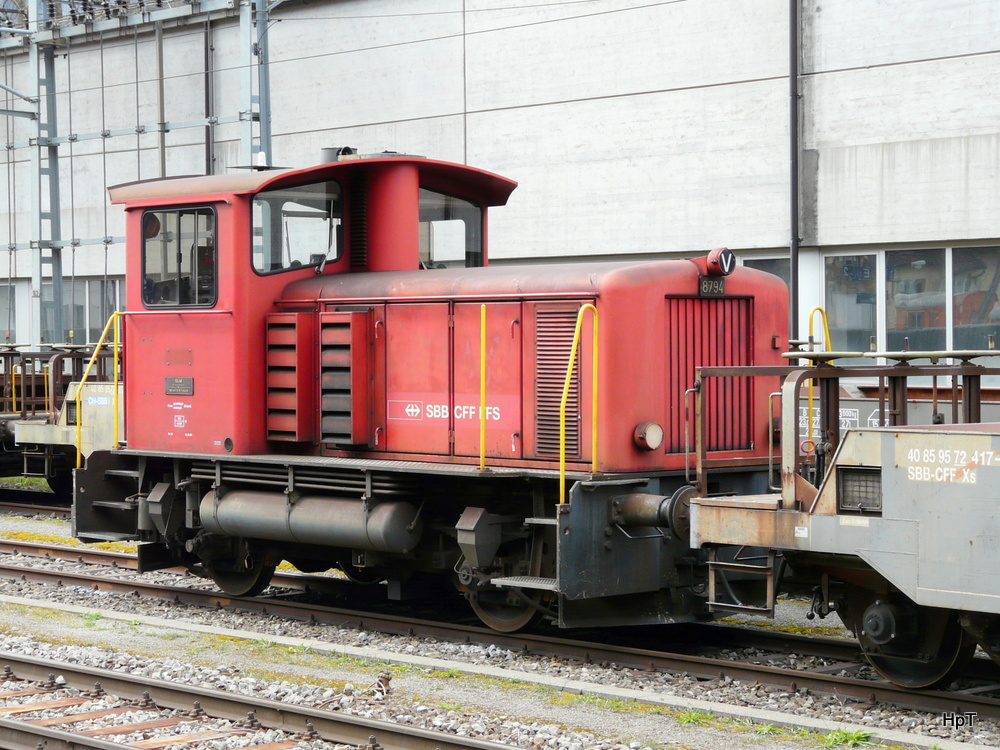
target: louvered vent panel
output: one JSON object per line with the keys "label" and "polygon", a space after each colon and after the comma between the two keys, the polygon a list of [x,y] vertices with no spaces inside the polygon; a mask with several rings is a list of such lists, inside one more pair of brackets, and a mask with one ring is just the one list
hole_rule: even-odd
{"label": "louvered vent panel", "polygon": [[357,446],[368,442],[369,408],[368,361],[367,350],[368,312],[335,312],[320,314],[320,409],[321,441],[329,444]]}
{"label": "louvered vent panel", "polygon": [[[752,364],[751,300],[744,298],[679,298],[667,297],[666,340],[668,422],[665,439],[667,452],[683,452],[685,448],[685,390],[694,385],[695,367],[724,366],[740,366]],[[706,448],[711,451],[748,449],[752,447],[752,394],[748,377],[711,378],[706,381]],[[692,451],[694,438],[693,410],[689,430]]]}
{"label": "louvered vent panel", "polygon": [[342,315],[325,315],[321,325],[321,438],[324,443],[352,443],[351,414],[351,326],[350,314]]}
{"label": "louvered vent panel", "polygon": [[368,263],[367,254],[368,245],[367,238],[367,200],[363,185],[359,181],[355,181],[349,200],[349,231],[350,265],[352,269],[365,269]]}
{"label": "louvered vent panel", "polygon": [[312,315],[303,313],[277,313],[267,317],[266,352],[267,382],[266,401],[267,412],[266,423],[268,440],[299,442],[312,440],[314,435],[313,408],[313,383],[312,332],[314,328]]}
{"label": "louvered vent panel", "polygon": [[[536,374],[536,435],[538,455],[559,457],[559,422],[560,406],[578,311],[577,309],[563,309],[553,310],[539,309],[536,314],[537,328]],[[577,459],[580,455],[580,383],[579,354],[574,364],[566,410],[566,457]]]}

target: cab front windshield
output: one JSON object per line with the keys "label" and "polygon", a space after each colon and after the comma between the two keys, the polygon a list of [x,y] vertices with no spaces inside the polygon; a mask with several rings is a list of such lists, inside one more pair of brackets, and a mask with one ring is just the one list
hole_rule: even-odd
{"label": "cab front windshield", "polygon": [[341,224],[342,220],[342,203],[340,186],[331,180],[261,192],[253,199],[253,267],[258,273],[268,274],[305,266],[315,266],[336,261],[342,252]]}

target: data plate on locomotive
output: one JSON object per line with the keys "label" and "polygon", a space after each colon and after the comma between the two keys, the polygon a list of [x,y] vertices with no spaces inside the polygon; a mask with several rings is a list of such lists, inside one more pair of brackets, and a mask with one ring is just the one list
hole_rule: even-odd
{"label": "data plate on locomotive", "polygon": [[191,377],[169,377],[165,379],[165,395],[193,395],[194,391],[194,379]]}
{"label": "data plate on locomotive", "polygon": [[725,296],[725,278],[721,276],[701,276],[699,279],[699,296]]}

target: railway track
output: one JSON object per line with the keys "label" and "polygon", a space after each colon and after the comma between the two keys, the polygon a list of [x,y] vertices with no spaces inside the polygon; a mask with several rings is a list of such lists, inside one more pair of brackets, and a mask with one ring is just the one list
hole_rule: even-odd
{"label": "railway track", "polygon": [[9,653],[0,653],[3,673],[0,677],[0,744],[6,750],[82,750],[119,750],[124,746],[154,750],[181,744],[190,749],[219,747],[210,743],[235,737],[249,738],[244,750],[278,750],[317,747],[316,742],[353,746],[362,750],[434,750],[461,750],[501,750],[505,745],[401,725],[224,691],[184,685],[101,669],[33,658]]}
{"label": "railway track", "polygon": [[[486,644],[530,655],[659,672],[684,673],[701,681],[733,680],[776,686],[793,692],[802,689],[870,704],[882,702],[909,709],[938,713],[971,711],[982,717],[1000,717],[1000,700],[988,693],[1000,690],[1000,679],[991,662],[976,659],[975,665],[983,674],[975,674],[966,692],[912,691],[881,681],[845,676],[863,666],[858,649],[854,642],[713,625],[628,629],[628,639],[616,643],[589,641],[537,633],[501,634],[478,626],[433,621],[288,600],[286,594],[238,599],[193,586],[147,583],[129,573],[135,569],[135,556],[84,548],[5,541],[0,541],[0,554],[16,554],[70,561],[103,567],[103,573],[55,571],[24,564],[0,564],[0,577],[156,598],[203,608],[230,608],[256,614],[399,635],[417,634],[449,641]],[[821,656],[830,663],[820,669],[794,669],[698,655],[706,643],[718,646],[765,649],[776,653],[793,652]],[[357,591],[357,587],[347,582],[297,574],[282,574],[275,577],[274,586],[293,591]],[[648,647],[669,637],[671,650]],[[612,634],[601,632],[602,641],[610,640]],[[645,647],[632,646],[636,640],[647,642]]]}
{"label": "railway track", "polygon": [[9,513],[28,514],[38,517],[69,518],[70,514],[69,498],[57,495],[50,492],[31,489],[18,489],[0,486],[0,513]]}

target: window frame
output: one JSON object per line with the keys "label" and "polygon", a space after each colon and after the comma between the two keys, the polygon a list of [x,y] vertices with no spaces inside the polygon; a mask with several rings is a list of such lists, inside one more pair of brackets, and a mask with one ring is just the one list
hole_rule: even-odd
{"label": "window frame", "polygon": [[[418,193],[418,229],[420,246],[418,250],[421,267],[437,268],[439,264],[452,268],[478,268],[486,266],[486,234],[484,230],[485,210],[483,206],[464,197],[454,195],[436,188],[421,184]],[[424,248],[424,236],[423,225],[428,224],[428,238],[433,236],[433,220],[423,221],[422,214],[424,207],[423,200],[425,192],[464,203],[478,212],[478,221],[474,227],[472,222],[459,218],[465,226],[465,247],[460,266],[458,260],[449,261],[445,260],[436,261],[429,250],[426,264],[423,256]],[[478,239],[478,248],[470,253],[470,237]],[[470,259],[477,262],[470,263]]]}
{"label": "window frame", "polygon": [[[344,239],[345,211],[344,188],[340,181],[330,178],[292,185],[287,185],[277,188],[262,190],[252,195],[250,199],[250,243],[249,262],[254,273],[259,276],[269,276],[307,268],[314,268],[336,263],[344,258],[346,251]],[[286,191],[301,190],[310,186],[326,183],[336,185],[338,192],[336,200],[337,211],[333,217],[339,221],[332,225],[336,254],[333,258],[329,257],[329,247],[320,260],[306,263],[291,261],[289,265],[267,270],[258,268],[255,258],[258,236],[262,242],[261,246],[263,254],[263,237],[266,226],[263,219],[259,228],[254,219],[255,210],[260,196],[277,195]],[[263,204],[260,210],[264,211]]]}
{"label": "window frame", "polygon": [[[174,302],[170,301],[158,302],[150,299],[147,293],[147,244],[156,237],[146,238],[144,228],[141,234],[141,274],[142,284],[140,295],[143,307],[151,310],[189,308],[212,308],[218,303],[219,291],[218,252],[218,212],[213,204],[192,204],[180,206],[152,207],[143,209],[141,217],[141,226],[145,226],[147,216],[158,214],[172,214],[181,215],[187,213],[194,214],[205,213],[211,220],[208,232],[212,239],[211,249],[212,285],[210,299],[204,302],[181,302],[179,291],[182,276],[180,263],[177,267],[177,272],[173,279],[178,286],[178,300]],[[187,256],[193,270],[197,262],[198,246],[192,245],[193,252]],[[157,236],[164,231],[162,219],[157,218],[161,226]],[[178,247],[182,238],[178,237]],[[181,221],[178,217],[178,228]],[[197,290],[194,298],[197,300]]]}

